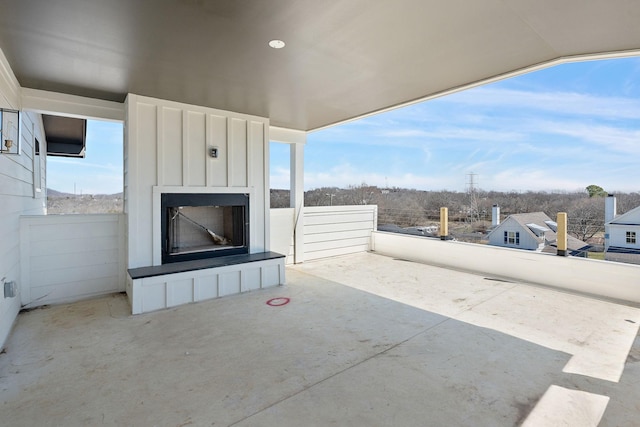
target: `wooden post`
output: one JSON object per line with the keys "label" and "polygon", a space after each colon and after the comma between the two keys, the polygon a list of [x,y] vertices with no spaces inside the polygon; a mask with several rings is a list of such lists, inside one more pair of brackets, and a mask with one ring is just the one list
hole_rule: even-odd
{"label": "wooden post", "polygon": [[557,215],[557,256],[568,256],[567,245],[567,213],[563,212],[559,212]]}
{"label": "wooden post", "polygon": [[440,236],[441,240],[446,240],[446,239],[448,235],[448,208],[446,207],[441,207],[440,210]]}

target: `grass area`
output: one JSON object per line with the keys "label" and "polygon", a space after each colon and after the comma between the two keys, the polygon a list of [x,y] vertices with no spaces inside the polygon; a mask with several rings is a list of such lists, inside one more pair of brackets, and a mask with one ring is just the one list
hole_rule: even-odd
{"label": "grass area", "polygon": [[588,257],[589,259],[593,259],[604,260],[605,258],[605,253],[603,252],[588,252]]}

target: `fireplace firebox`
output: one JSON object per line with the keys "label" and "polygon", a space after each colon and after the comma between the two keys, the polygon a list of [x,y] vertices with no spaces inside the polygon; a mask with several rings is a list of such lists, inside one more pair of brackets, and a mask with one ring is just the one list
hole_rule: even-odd
{"label": "fireplace firebox", "polygon": [[249,250],[249,194],[172,193],[162,193],[161,198],[161,214],[162,264],[238,254],[247,254]]}

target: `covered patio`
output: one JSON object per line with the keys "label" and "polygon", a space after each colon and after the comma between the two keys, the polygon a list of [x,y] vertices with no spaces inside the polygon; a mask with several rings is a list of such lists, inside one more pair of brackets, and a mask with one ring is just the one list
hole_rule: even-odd
{"label": "covered patio", "polygon": [[[448,242],[404,239],[377,232],[376,206],[327,211],[304,206],[304,151],[308,133],[380,112],[565,62],[634,56],[640,54],[640,3],[619,0],[507,1],[406,0],[393,2],[347,1],[72,0],[46,2],[25,0],[0,2],[0,109],[19,118],[19,124],[5,124],[5,138],[19,136],[15,151],[0,155],[2,220],[0,232],[0,287],[0,425],[286,425],[533,425],[637,425],[640,346],[636,338],[640,321],[639,267],[527,255]],[[256,290],[284,280],[283,268],[216,270],[206,276],[185,271],[139,284],[128,273],[139,268],[163,268],[162,197],[171,194],[243,194],[250,199],[247,256],[275,251],[287,256],[286,285]],[[46,216],[47,139],[41,115],[116,121],[124,123],[123,214],[85,216]],[[269,204],[270,142],[290,144],[291,209],[274,214]],[[273,298],[290,298],[289,303],[275,307],[265,304]]]}
{"label": "covered patio", "polygon": [[[369,252],[313,261],[287,268],[287,285],[131,317],[126,297],[117,294],[75,303],[41,308],[20,314],[0,361],[0,424],[16,426],[51,425],[174,425],[301,426],[426,425],[492,426],[529,425],[632,426],[637,422],[640,374],[640,340],[636,339],[640,317],[639,307],[533,285],[426,265]],[[270,299],[288,297],[289,303],[274,307],[266,304]]]}

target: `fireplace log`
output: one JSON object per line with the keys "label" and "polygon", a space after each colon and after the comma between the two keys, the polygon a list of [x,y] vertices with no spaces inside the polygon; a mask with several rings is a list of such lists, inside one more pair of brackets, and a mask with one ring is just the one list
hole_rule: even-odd
{"label": "fireplace log", "polygon": [[197,226],[207,232],[215,243],[219,245],[229,245],[229,240],[222,236],[217,235],[217,234],[208,228],[203,225],[198,223],[179,211],[178,210],[178,215],[182,216],[185,219],[194,225]]}

